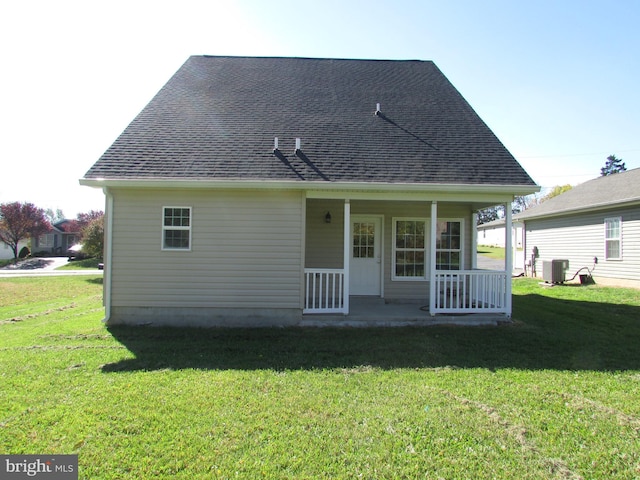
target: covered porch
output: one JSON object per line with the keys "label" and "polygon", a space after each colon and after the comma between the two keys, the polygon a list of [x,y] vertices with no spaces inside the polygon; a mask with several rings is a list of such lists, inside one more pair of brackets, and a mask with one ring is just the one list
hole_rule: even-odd
{"label": "covered porch", "polygon": [[[460,246],[458,263],[453,262],[448,269],[442,269],[441,252],[435,247],[442,243],[438,226],[441,212],[451,211],[451,205],[442,209],[443,201],[420,202],[425,211],[424,234],[424,275],[416,282],[408,283],[405,278],[392,278],[397,272],[399,255],[392,245],[397,235],[394,218],[390,220],[391,214],[381,216],[380,228],[385,231],[375,241],[381,243],[381,252],[376,250],[371,259],[381,265],[383,282],[380,294],[362,295],[362,291],[353,291],[354,279],[359,273],[353,271],[354,251],[362,250],[353,218],[363,215],[358,203],[344,198],[341,215],[336,215],[341,223],[341,266],[333,264],[330,269],[307,265],[304,270],[303,297],[303,324],[316,325],[334,324],[360,326],[383,325],[432,325],[440,323],[491,324],[509,319],[511,315],[511,284],[512,268],[510,255],[506,256],[503,270],[484,270],[478,268],[476,257],[476,213],[469,209],[460,231],[469,230],[460,236],[459,241],[465,243],[467,252]],[[385,281],[388,290],[406,287],[417,293],[413,298],[393,298],[385,293]],[[505,202],[506,224],[511,225],[511,202]],[[511,245],[511,236],[506,235],[507,252]],[[374,206],[368,209],[368,213],[380,207]]]}

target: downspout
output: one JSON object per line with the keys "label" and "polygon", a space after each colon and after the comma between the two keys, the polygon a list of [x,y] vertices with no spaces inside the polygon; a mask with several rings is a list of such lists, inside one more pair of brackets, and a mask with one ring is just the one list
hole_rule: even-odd
{"label": "downspout", "polygon": [[105,317],[102,321],[107,325],[111,316],[112,273],[113,235],[113,196],[107,187],[103,187],[103,191],[106,197],[105,218],[106,216],[105,235],[105,242],[103,284],[103,303],[105,307]]}

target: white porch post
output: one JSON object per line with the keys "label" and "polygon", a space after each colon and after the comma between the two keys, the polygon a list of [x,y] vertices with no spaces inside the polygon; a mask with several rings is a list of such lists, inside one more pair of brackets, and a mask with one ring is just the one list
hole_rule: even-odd
{"label": "white porch post", "polygon": [[437,201],[432,201],[431,206],[430,229],[429,270],[430,274],[429,287],[429,312],[431,316],[435,316],[436,298],[436,286],[435,282],[436,274],[436,244],[437,222]]}
{"label": "white porch post", "polygon": [[471,217],[472,227],[472,236],[471,243],[472,247],[471,264],[471,269],[476,271],[477,267],[477,233],[478,235],[477,224],[478,216],[477,212],[474,212]]}
{"label": "white porch post", "polygon": [[505,296],[506,294],[506,314],[508,318],[511,318],[512,310],[512,284],[513,262],[512,239],[513,239],[512,226],[512,203],[508,201],[505,205],[505,261],[506,283]]}
{"label": "white porch post", "polygon": [[344,209],[344,224],[343,247],[343,264],[344,276],[343,285],[344,297],[343,301],[344,315],[349,315],[350,274],[350,249],[351,251],[350,238],[351,225],[350,216],[350,200],[345,198]]}

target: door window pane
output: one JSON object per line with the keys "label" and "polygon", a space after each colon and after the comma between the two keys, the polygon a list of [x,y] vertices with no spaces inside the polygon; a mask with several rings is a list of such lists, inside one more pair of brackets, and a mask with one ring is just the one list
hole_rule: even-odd
{"label": "door window pane", "polygon": [[353,258],[374,258],[375,252],[375,224],[372,222],[353,222]]}

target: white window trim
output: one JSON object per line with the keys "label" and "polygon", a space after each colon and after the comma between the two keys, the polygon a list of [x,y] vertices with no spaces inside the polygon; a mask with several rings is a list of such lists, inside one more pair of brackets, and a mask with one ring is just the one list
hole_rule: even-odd
{"label": "white window trim", "polygon": [[[425,282],[429,281],[429,233],[430,229],[429,219],[424,217],[392,217],[392,234],[391,241],[392,245],[391,260],[391,281],[412,282]],[[425,243],[424,248],[425,270],[424,276],[420,277],[412,277],[396,276],[396,254],[397,250],[396,245],[396,241],[397,221],[420,221],[425,223]]]}
{"label": "white window trim", "polygon": [[[192,250],[192,237],[193,215],[192,207],[188,206],[174,206],[168,205],[161,208],[161,251],[168,251],[187,252]],[[164,226],[165,209],[189,209],[189,227],[179,226]],[[189,230],[189,247],[187,248],[165,247],[165,230]]]}
{"label": "white window trim", "polygon": [[[460,270],[437,270],[442,272],[451,271],[463,271],[465,268],[465,252],[464,248],[466,239],[465,238],[465,222],[464,218],[438,218],[437,222],[460,222],[460,249],[436,249],[436,260],[438,251],[443,251],[452,252],[459,251],[460,255]],[[434,249],[437,247],[434,245]],[[435,264],[433,268],[436,268]]]}
{"label": "white window trim", "polygon": [[55,238],[53,233],[42,234],[38,239],[38,247],[43,248],[54,247],[55,245]]}
{"label": "white window trim", "polygon": [[[608,217],[604,219],[604,255],[605,261],[622,261],[623,257],[623,224],[621,215],[616,217]],[[607,223],[610,221],[617,221],[619,225],[619,236],[616,238],[607,238]],[[619,244],[619,257],[608,257],[607,242],[613,240],[617,240]]]}

